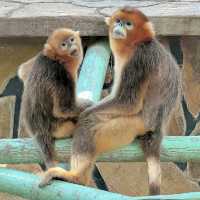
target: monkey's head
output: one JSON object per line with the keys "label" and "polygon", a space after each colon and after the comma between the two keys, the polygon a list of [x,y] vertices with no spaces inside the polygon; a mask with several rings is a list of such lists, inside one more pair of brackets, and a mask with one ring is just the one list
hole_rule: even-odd
{"label": "monkey's head", "polygon": [[62,28],[55,30],[49,37],[45,45],[44,44],[43,54],[51,59],[56,60],[57,60],[62,63],[67,63],[68,65],[71,63],[76,66],[82,62],[83,54],[82,46],[80,36],[78,31],[74,31],[70,29],[65,28]]}
{"label": "monkey's head", "polygon": [[114,12],[112,16],[105,19],[106,24],[109,26],[109,35],[111,46],[112,49],[115,50],[122,51],[122,52],[128,48],[134,48],[135,45],[141,42],[146,41],[152,40],[153,37],[155,37],[155,33],[152,25],[148,18],[140,11],[138,9],[130,7],[124,7]]}

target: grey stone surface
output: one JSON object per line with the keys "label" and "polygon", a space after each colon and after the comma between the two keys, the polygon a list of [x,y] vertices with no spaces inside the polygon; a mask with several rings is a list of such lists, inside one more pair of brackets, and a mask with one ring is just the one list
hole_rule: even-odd
{"label": "grey stone surface", "polygon": [[159,35],[200,35],[200,2],[197,0],[186,0],[166,1],[148,0],[144,1],[128,0],[104,0],[100,1],[96,0],[88,0],[86,1],[78,0],[2,0],[0,2],[0,37],[7,36],[47,36],[53,29],[64,26],[72,28],[76,30],[80,30],[81,34],[90,36],[95,35],[107,35],[107,30],[104,21],[104,17],[111,15],[111,13],[119,7],[126,5],[130,5],[141,9],[146,14],[151,17],[155,25],[156,30]]}

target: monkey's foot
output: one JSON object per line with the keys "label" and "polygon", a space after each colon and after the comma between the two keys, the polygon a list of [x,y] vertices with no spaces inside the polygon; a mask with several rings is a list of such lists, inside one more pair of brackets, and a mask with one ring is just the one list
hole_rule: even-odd
{"label": "monkey's foot", "polygon": [[82,184],[78,175],[77,174],[77,173],[71,171],[67,171],[59,167],[53,167],[55,168],[51,168],[47,170],[44,174],[40,183],[39,182],[39,187],[45,187],[45,186],[50,184],[52,179],[59,178],[57,179],[61,179],[65,181],[78,184]]}

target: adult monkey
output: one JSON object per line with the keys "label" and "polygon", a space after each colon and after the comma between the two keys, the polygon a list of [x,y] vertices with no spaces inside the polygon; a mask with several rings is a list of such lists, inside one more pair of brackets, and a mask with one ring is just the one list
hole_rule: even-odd
{"label": "adult monkey", "polygon": [[152,24],[146,16],[140,11],[134,8],[129,7],[125,7],[116,11],[111,17],[106,19],[109,29],[109,36],[111,49],[113,53],[115,61],[115,66],[114,85],[111,94],[96,105],[88,109],[82,113],[78,124],[78,128],[75,130],[72,149],[71,166],[71,171],[66,171],[60,168],[53,168],[48,170],[45,174],[40,185],[41,186],[48,184],[51,179],[55,177],[63,179],[67,181],[86,185],[89,183],[91,171],[94,165],[97,155],[130,143],[138,136],[140,137],[140,142],[145,155],[148,167],[149,183],[149,192],[153,195],[160,193],[161,174],[160,163],[160,145],[162,137],[165,133],[168,122],[176,104],[179,100],[181,88],[180,73],[179,68],[170,53],[157,41]]}

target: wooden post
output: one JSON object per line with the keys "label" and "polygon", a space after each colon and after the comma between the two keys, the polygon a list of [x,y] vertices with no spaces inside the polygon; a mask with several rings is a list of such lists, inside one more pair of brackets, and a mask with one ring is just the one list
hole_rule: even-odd
{"label": "wooden post", "polygon": [[[199,116],[200,112],[200,37],[196,36],[197,37],[193,37],[183,36],[182,39],[183,61],[183,87],[184,95],[186,102],[188,110],[192,115],[192,119],[188,120],[189,125],[190,123],[190,127],[188,131],[191,135],[199,135],[200,133],[200,122],[198,122],[197,117]],[[200,181],[200,163],[190,162],[188,164],[188,173],[192,178],[194,180]]]}
{"label": "wooden post", "polygon": [[184,94],[187,104],[189,111],[192,113],[193,117],[197,117],[200,112],[200,54],[200,37],[188,37],[184,36],[186,37],[182,37],[182,41],[183,59],[183,88]]}

